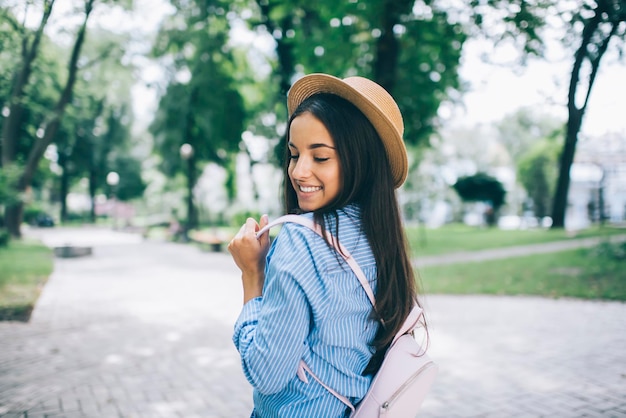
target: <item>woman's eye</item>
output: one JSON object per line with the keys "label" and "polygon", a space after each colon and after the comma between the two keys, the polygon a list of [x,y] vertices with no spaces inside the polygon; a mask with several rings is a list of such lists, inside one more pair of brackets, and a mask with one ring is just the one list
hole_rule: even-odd
{"label": "woman's eye", "polygon": [[329,160],[329,158],[316,157],[313,159],[317,162],[324,162]]}
{"label": "woman's eye", "polygon": [[289,159],[290,158],[292,160],[297,160],[299,156],[300,155],[290,155]]}

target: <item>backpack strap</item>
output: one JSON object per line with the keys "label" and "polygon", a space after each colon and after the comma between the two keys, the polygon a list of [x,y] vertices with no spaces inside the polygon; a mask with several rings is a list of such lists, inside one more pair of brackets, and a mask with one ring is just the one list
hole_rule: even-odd
{"label": "backpack strap", "polygon": [[300,360],[300,362],[297,373],[298,378],[303,382],[307,384],[309,382],[306,376],[306,372],[312,377],[323,387],[334,396],[348,407],[353,413],[355,410],[355,408],[348,398],[340,394],[333,389],[327,385],[316,376],[309,367],[304,360]]}
{"label": "backpack strap", "polygon": [[[331,242],[354,272],[366,293],[373,307],[375,307],[375,300],[373,291],[365,275],[360,267],[356,262],[347,249],[328,231],[326,231],[326,239]],[[274,226],[282,223],[289,222],[300,224],[311,229],[323,238],[324,236],[321,227],[308,218],[292,214],[288,214],[280,217],[274,220],[257,232],[257,237],[259,237],[268,230]]]}
{"label": "backpack strap", "polygon": [[394,345],[397,340],[403,335],[408,333],[419,327],[420,321],[420,317],[422,316],[423,312],[422,308],[416,303],[405,320],[402,326],[397,333],[391,343],[390,346]]}

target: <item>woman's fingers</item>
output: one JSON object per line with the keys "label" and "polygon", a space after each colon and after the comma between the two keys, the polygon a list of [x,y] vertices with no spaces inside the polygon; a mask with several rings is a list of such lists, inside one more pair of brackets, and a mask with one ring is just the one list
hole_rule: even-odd
{"label": "woman's fingers", "polygon": [[[269,245],[269,230],[265,232],[259,237],[259,241],[261,245],[261,247],[265,247]],[[266,214],[265,214],[261,216],[260,223],[260,229],[261,229],[267,225],[268,225],[269,221],[268,215]]]}
{"label": "woman's fingers", "polygon": [[265,214],[260,220],[261,224],[257,223],[253,218],[248,218],[235,236],[228,245],[228,249],[238,266],[243,270],[257,270],[264,266],[264,259],[269,246],[269,233],[264,233],[258,240],[256,234],[263,226],[268,224],[268,219]]}

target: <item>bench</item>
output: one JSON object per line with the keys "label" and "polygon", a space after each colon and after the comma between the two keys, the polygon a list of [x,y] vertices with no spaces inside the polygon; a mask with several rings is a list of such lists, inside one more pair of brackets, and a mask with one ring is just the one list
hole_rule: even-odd
{"label": "bench", "polygon": [[75,246],[67,244],[59,247],[54,247],[53,251],[55,256],[61,258],[73,258],[87,256],[92,255],[92,248],[84,246]]}
{"label": "bench", "polygon": [[213,233],[200,231],[195,231],[191,230],[188,234],[189,239],[193,242],[199,245],[203,248],[207,248],[209,250],[213,252],[221,252],[223,245],[227,243],[227,241]]}

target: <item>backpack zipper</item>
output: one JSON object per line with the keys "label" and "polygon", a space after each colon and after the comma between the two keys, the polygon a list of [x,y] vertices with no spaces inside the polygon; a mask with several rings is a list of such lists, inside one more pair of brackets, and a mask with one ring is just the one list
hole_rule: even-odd
{"label": "backpack zipper", "polygon": [[430,361],[424,365],[419,369],[406,381],[403,384],[390,398],[381,405],[381,408],[385,410],[391,407],[396,398],[401,395],[404,390],[425,370],[430,367],[435,365],[432,361]]}

